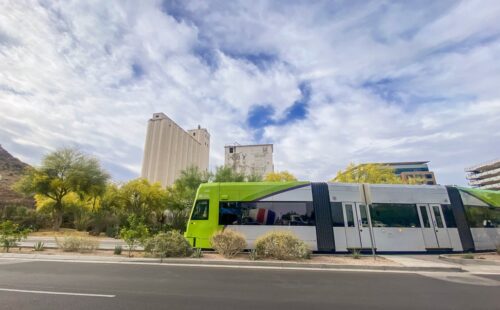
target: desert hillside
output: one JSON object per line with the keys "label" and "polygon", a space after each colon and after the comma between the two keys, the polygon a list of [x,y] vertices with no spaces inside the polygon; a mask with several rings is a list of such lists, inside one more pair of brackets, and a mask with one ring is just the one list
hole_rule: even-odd
{"label": "desert hillside", "polygon": [[11,189],[12,185],[20,178],[22,174],[24,169],[28,166],[27,164],[14,157],[8,152],[0,145],[0,210],[3,206],[10,205],[20,205],[20,204],[31,207],[33,206],[33,200],[25,198]]}

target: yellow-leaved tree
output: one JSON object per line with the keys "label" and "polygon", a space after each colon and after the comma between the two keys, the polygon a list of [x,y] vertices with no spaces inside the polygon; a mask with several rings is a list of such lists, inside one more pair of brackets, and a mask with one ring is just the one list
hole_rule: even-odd
{"label": "yellow-leaved tree", "polygon": [[264,178],[264,181],[273,182],[282,182],[293,181],[297,181],[297,179],[294,175],[289,172],[285,170],[286,171],[275,172],[271,172],[267,174]]}
{"label": "yellow-leaved tree", "polygon": [[403,180],[399,176],[395,174],[394,169],[388,166],[379,164],[361,164],[357,165],[351,162],[343,171],[339,171],[335,177],[330,182],[355,183],[387,184],[404,184]]}

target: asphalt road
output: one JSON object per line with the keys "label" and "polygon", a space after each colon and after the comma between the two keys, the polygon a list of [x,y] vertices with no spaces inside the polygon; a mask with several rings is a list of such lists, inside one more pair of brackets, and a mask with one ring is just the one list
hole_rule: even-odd
{"label": "asphalt road", "polygon": [[[308,271],[257,269],[245,269],[140,265],[55,262],[21,262],[1,259],[0,264],[0,309],[208,309],[348,309],[499,309],[500,276],[471,276],[460,273],[448,274],[434,274],[430,277],[417,274],[331,271]],[[80,295],[64,295],[60,294],[84,294]]]}

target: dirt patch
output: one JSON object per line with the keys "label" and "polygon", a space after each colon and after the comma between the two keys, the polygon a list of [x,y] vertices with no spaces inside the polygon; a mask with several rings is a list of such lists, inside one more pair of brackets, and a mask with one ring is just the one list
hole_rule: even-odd
{"label": "dirt patch", "polygon": [[29,234],[30,237],[70,237],[68,236],[77,237],[84,237],[100,239],[101,238],[107,238],[103,233],[99,236],[93,236],[88,234],[90,233],[83,231],[78,231],[74,229],[61,228],[59,231],[49,230],[40,230]]}
{"label": "dirt patch", "polygon": [[494,252],[490,253],[484,253],[474,254],[474,259],[487,260],[491,261],[495,261],[500,262],[500,255]]}

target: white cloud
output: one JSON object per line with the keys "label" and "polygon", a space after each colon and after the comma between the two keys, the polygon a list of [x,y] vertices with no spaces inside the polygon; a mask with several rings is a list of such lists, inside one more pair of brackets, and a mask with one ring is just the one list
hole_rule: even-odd
{"label": "white cloud", "polygon": [[[500,51],[499,7],[493,2],[382,3],[374,2],[363,4],[328,2],[312,4],[308,1],[282,5],[272,2],[217,2],[195,1],[164,3],[157,1],[75,1],[50,2],[6,1],[0,5],[0,141],[9,151],[35,165],[43,153],[63,145],[75,145],[99,157],[119,180],[139,174],[147,120],[153,112],[163,111],[186,129],[201,125],[208,128],[212,137],[211,166],[222,164],[224,143],[274,142],[277,169],[288,169],[304,179],[325,180],[350,161],[430,160],[439,182],[465,184],[463,167],[497,157],[500,152],[500,64],[496,58]],[[301,97],[299,85],[304,82],[311,86],[311,95],[306,118],[280,126],[266,126],[262,141],[256,141],[246,122],[249,110],[256,105],[268,104],[275,109],[274,119],[282,119],[285,110]],[[264,66],[252,63],[251,57],[268,57]]]}

